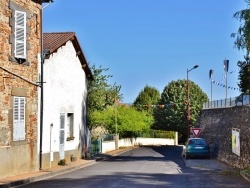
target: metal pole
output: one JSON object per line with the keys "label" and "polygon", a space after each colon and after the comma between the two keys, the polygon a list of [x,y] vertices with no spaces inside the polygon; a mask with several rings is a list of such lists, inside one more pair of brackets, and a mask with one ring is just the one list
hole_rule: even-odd
{"label": "metal pole", "polygon": [[190,124],[189,126],[190,122],[190,92],[189,79],[189,75],[188,75],[191,70],[198,68],[198,65],[195,65],[194,67],[189,70],[187,68],[187,139],[189,138],[190,132],[190,128],[189,130]]}
{"label": "metal pole", "polygon": [[227,81],[228,74],[229,64],[229,60],[226,60],[225,58],[224,63],[224,69],[225,73],[226,85],[226,94],[225,107],[227,106],[227,88],[228,90]]}
{"label": "metal pole", "polygon": [[43,30],[42,32],[43,28],[42,29],[43,21],[43,8],[41,8],[41,65],[40,70],[41,68],[40,77],[40,85],[41,89],[40,102],[40,141],[39,158],[39,170],[42,170],[42,144],[43,128],[43,66],[44,62],[43,51]]}
{"label": "metal pole", "polygon": [[211,103],[212,101],[212,78],[211,80]]}
{"label": "metal pole", "polygon": [[47,5],[41,8],[41,65],[40,69],[41,67],[40,85],[41,89],[40,104],[40,140],[39,163],[39,170],[42,170],[42,146],[43,128],[43,104],[44,98],[43,93],[43,81],[44,83],[43,76],[43,67],[44,63],[45,55],[43,51],[43,9],[44,9],[52,3],[53,1],[51,0]]}
{"label": "metal pole", "polygon": [[189,79],[188,75],[189,71],[187,68],[187,138],[189,138],[189,128],[190,114],[190,97],[189,94],[190,96],[189,91],[190,93],[189,88]]}
{"label": "metal pole", "polygon": [[114,100],[115,104],[114,103],[115,107],[115,149],[118,149],[118,142],[117,127],[117,91],[118,93],[117,89],[117,85],[115,88],[115,102]]}
{"label": "metal pole", "polygon": [[228,90],[227,83],[227,70],[225,76],[226,74],[226,94],[225,107],[227,107],[227,88]]}
{"label": "metal pole", "polygon": [[116,95],[115,98],[115,133],[117,137],[117,110],[116,99]]}

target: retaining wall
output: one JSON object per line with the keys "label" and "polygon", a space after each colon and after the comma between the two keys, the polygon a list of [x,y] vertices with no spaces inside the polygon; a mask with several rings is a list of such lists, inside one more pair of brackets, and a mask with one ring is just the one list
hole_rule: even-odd
{"label": "retaining wall", "polygon": [[[212,156],[213,157],[225,162],[233,166],[243,168],[250,167],[250,106],[237,106],[235,107],[226,108],[208,109],[202,110],[198,118],[197,123],[197,127],[203,128],[202,129],[200,137],[204,137],[208,142],[211,148]],[[236,128],[240,130],[240,156],[238,156],[232,152],[232,128]]]}

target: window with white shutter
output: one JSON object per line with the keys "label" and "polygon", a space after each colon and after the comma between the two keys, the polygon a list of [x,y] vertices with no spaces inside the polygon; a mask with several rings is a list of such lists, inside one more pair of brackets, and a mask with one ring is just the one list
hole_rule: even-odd
{"label": "window with white shutter", "polygon": [[16,58],[19,58],[26,59],[26,12],[16,11],[15,12],[15,34],[14,32],[15,40],[15,48],[14,53]]}
{"label": "window with white shutter", "polygon": [[25,97],[16,97],[15,95],[13,103],[13,140],[16,141],[25,140]]}

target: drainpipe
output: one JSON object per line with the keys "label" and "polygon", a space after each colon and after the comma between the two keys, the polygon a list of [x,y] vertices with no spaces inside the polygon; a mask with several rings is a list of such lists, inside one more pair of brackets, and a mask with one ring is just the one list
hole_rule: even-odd
{"label": "drainpipe", "polygon": [[54,1],[52,0],[46,5],[47,6],[42,7],[40,12],[41,14],[41,67],[40,85],[41,90],[40,103],[40,143],[39,160],[39,170],[42,170],[42,148],[43,126],[43,82],[44,84],[43,77],[43,66],[45,58],[45,54],[46,55],[43,51],[43,9],[44,9],[48,6]]}

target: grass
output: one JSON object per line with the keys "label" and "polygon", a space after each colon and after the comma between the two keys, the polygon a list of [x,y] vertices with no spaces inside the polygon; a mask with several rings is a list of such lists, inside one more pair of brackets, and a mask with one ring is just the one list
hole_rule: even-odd
{"label": "grass", "polygon": [[[220,175],[239,175],[240,173],[240,171],[236,169],[234,170],[222,170],[224,171],[220,172]],[[242,172],[247,175],[250,176],[250,168],[248,168],[241,171]]]}
{"label": "grass", "polygon": [[247,168],[243,170],[243,172],[249,175],[250,175],[250,168]]}
{"label": "grass", "polygon": [[224,171],[220,172],[220,175],[239,175],[240,173],[240,171],[236,169],[234,170],[222,170]]}

